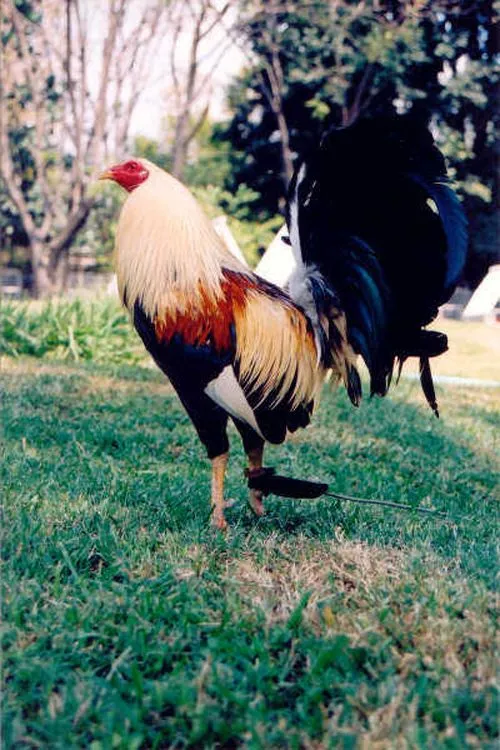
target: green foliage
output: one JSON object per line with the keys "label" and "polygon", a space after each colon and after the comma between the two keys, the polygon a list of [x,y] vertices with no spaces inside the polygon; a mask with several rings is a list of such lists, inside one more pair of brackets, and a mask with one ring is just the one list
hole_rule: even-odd
{"label": "green foliage", "polygon": [[146,158],[156,164],[163,169],[168,171],[171,167],[171,160],[169,155],[160,149],[160,146],[158,142],[152,139],[138,135],[134,140],[134,154],[138,157]]}
{"label": "green foliage", "polygon": [[116,362],[136,362],[141,358],[142,348],[133,332],[127,315],[114,300],[105,299],[89,302],[77,299],[71,302],[65,301],[38,304],[34,303],[0,302],[0,355],[46,357],[53,359],[77,361],[86,360]]}
{"label": "green foliage", "polygon": [[495,675],[494,546],[496,537],[494,456],[496,395],[493,391],[439,390],[443,417],[438,423],[421,404],[412,403],[416,386],[404,382],[385,400],[368,400],[355,411],[343,391],[325,393],[314,425],[286,445],[270,449],[269,463],[294,476],[331,477],[337,490],[435,503],[460,521],[450,524],[325,500],[296,502],[268,498],[268,516],[257,521],[245,507],[242,452],[236,437],[228,474],[228,492],[237,502],[228,512],[232,530],[224,537],[209,530],[209,469],[195,432],[161,374],[145,368],[84,363],[13,362],[4,358],[2,372],[2,461],[0,467],[3,506],[3,746],[8,750],[29,745],[90,748],[203,747],[294,748],[371,746],[429,748],[494,747],[498,735]]}
{"label": "green foliage", "polygon": [[188,161],[185,171],[185,182],[191,186],[223,186],[228,178],[230,171],[230,143],[219,141],[213,138],[216,127],[214,123],[207,119],[198,132],[188,155]]}
{"label": "green foliage", "polygon": [[[393,100],[404,95],[409,102],[419,96],[403,78],[409,68],[421,64],[426,57],[422,47],[422,29],[412,16],[403,24],[394,22],[374,3],[329,3],[325,0],[314,4],[314,10],[299,5],[284,7],[275,22],[274,41],[278,49],[284,80],[281,90],[284,114],[288,125],[292,152],[300,154],[315,144],[327,126],[345,124],[362,113],[392,110]],[[273,58],[270,27],[274,14],[251,14],[244,22],[256,60],[254,68],[246,70],[230,91],[229,101],[234,113],[231,123],[219,132],[219,137],[230,141],[237,153],[233,157],[232,186],[242,181],[256,189],[260,196],[259,208],[275,212],[283,200],[284,190],[277,123],[266,92],[269,87],[267,69]]]}

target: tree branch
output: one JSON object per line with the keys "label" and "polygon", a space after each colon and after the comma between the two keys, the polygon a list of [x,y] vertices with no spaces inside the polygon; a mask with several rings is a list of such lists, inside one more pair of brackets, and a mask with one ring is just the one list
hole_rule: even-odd
{"label": "tree branch", "polygon": [[52,268],[56,267],[63,253],[70,247],[75,235],[82,227],[85,223],[87,219],[94,202],[92,198],[82,201],[76,210],[70,215],[64,228],[50,244],[50,261]]}

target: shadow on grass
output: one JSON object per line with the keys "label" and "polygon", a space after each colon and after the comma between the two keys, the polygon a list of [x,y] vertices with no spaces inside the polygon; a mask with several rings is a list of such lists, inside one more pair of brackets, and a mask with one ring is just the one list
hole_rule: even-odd
{"label": "shadow on grass", "polygon": [[[102,524],[108,524],[104,536],[117,552],[122,544],[133,544],[139,533],[160,539],[165,534],[179,534],[179,543],[209,540],[209,465],[194,430],[169,385],[148,392],[149,383],[163,383],[157,372],[135,367],[105,367],[88,365],[68,367],[66,372],[5,376],[4,415],[4,452],[8,458],[1,471],[5,487],[19,494],[18,504],[30,513],[36,510],[62,532],[66,528],[72,548],[87,537],[89,552]],[[249,534],[265,538],[272,533],[330,539],[341,529],[347,537],[390,547],[422,546],[448,560],[456,560],[467,574],[492,584],[495,536],[494,499],[496,483],[490,448],[495,420],[486,408],[461,409],[458,392],[441,392],[444,417],[439,423],[425,407],[398,400],[408,394],[402,387],[395,397],[366,401],[359,410],[352,409],[343,392],[325,394],[313,426],[282,446],[270,447],[267,462],[286,475],[330,481],[332,489],[345,493],[424,505],[446,511],[456,523],[329,500],[297,501],[268,498],[268,516],[257,521],[245,506],[244,457],[235,431],[231,432],[233,452],[227,479],[227,495],[238,501],[227,514],[233,531],[224,544],[235,552]]]}

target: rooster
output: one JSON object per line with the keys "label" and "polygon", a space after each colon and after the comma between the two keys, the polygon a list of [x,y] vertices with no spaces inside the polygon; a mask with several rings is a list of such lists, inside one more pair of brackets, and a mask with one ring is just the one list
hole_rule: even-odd
{"label": "rooster", "polygon": [[[129,193],[121,212],[116,238],[115,261],[119,293],[147,350],[169,379],[193,423],[212,463],[212,522],[218,529],[225,529],[224,477],[228,458],[227,422],[230,416],[240,434],[248,461],[247,476],[257,476],[262,469],[264,442],[281,443],[288,433],[308,424],[325,377],[345,385],[351,402],[358,406],[363,391],[356,363],[360,356],[369,370],[371,394],[386,395],[394,369],[410,357],[419,357],[422,387],[431,408],[438,414],[428,359],[447,350],[446,335],[424,329],[453,291],[464,265],[467,243],[466,223],[459,201],[447,183],[445,163],[426,128],[405,116],[361,122],[326,134],[319,146],[299,163],[290,185],[287,208],[288,238],[297,265],[285,291],[263,280],[229,252],[189,190],[173,177],[145,159],[133,159],[109,168],[101,178],[114,180]],[[257,515],[265,513],[261,490],[250,490],[249,504]]]}

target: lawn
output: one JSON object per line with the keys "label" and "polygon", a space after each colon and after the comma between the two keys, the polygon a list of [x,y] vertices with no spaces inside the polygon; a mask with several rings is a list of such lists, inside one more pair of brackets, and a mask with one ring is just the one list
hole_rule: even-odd
{"label": "lawn", "polygon": [[498,747],[497,708],[495,689],[496,568],[499,389],[437,387],[442,419],[433,418],[415,381],[402,381],[386,399],[367,399],[358,411],[350,406],[345,393],[326,390],[313,426],[267,452],[267,462],[285,474],[329,480],[339,492],[416,503],[448,512],[450,521],[329,500],[295,501],[268,498],[268,515],[259,521],[246,508],[242,450],[233,431],[227,495],[237,501],[227,513],[231,528],[225,536],[209,528],[209,469],[194,431],[166,380],[143,361],[135,364],[2,357],[1,362],[1,477],[3,506],[3,746],[7,748],[238,748],[431,748]]}

